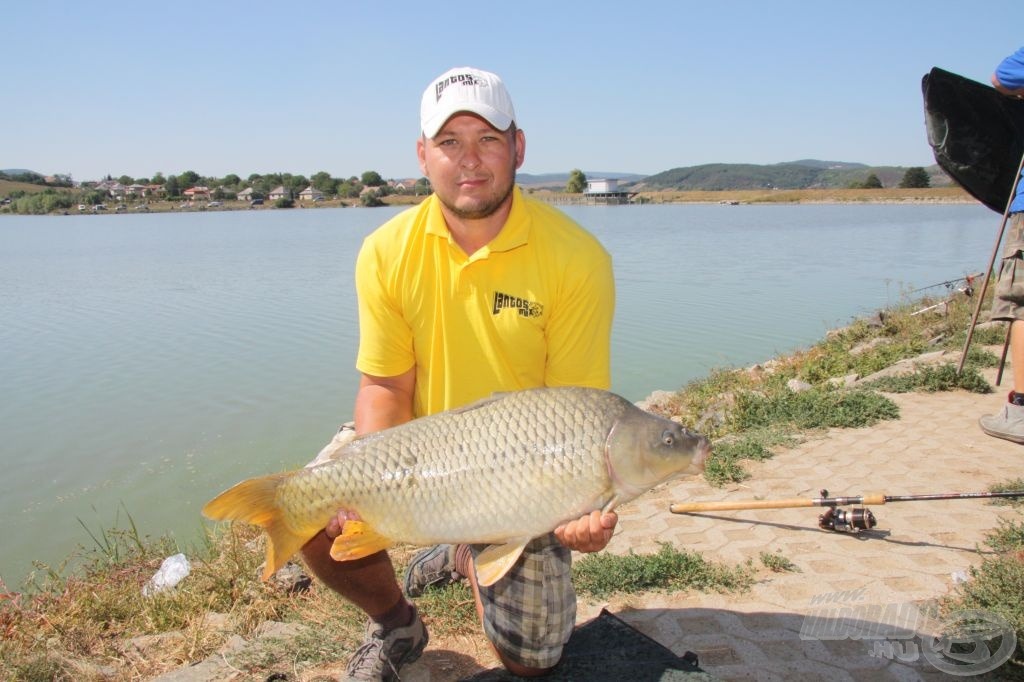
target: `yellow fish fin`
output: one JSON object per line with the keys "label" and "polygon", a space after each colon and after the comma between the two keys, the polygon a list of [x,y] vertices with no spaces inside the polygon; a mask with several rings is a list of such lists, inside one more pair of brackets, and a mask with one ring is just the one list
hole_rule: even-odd
{"label": "yellow fish fin", "polygon": [[478,584],[485,587],[492,585],[502,578],[514,565],[519,558],[531,538],[520,538],[501,545],[490,545],[476,556],[474,562]]}
{"label": "yellow fish fin", "polygon": [[293,474],[280,473],[267,476],[249,479],[241,482],[219,495],[204,506],[201,513],[213,520],[223,520],[240,521],[262,527],[268,535],[265,567],[262,577],[264,582],[321,529],[310,527],[296,531],[286,523],[281,509],[276,502],[277,487]]}
{"label": "yellow fish fin", "polygon": [[337,561],[348,561],[362,558],[388,548],[393,545],[392,541],[379,534],[363,521],[347,520],[344,525],[342,533],[335,538],[330,551],[331,557]]}

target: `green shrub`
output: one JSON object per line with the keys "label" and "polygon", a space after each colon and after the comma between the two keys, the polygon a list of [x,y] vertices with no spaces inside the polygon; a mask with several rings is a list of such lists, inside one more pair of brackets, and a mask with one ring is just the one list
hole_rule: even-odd
{"label": "green shrub", "polygon": [[742,393],[737,396],[735,422],[738,430],[783,425],[791,425],[797,429],[848,428],[870,426],[882,420],[899,418],[899,409],[891,400],[875,392],[864,390],[847,390],[823,388],[813,388],[798,392],[787,391],[769,395],[753,393]]}
{"label": "green shrub", "polygon": [[750,566],[729,567],[725,565],[707,561],[697,552],[679,551],[667,543],[660,543],[660,549],[656,554],[640,555],[632,553],[622,556],[605,553],[589,554],[573,566],[573,579],[578,591],[598,598],[614,593],[635,593],[650,589],[670,589],[674,590],[691,589],[722,592],[746,590],[752,584],[753,576]]}

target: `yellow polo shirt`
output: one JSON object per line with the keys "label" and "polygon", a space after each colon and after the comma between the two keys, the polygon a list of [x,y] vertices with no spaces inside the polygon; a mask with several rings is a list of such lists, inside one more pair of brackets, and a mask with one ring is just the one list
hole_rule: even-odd
{"label": "yellow polo shirt", "polygon": [[422,416],[457,407],[497,392],[545,386],[580,385],[607,389],[610,385],[610,341],[615,292],[610,255],[594,237],[553,206],[525,197],[516,186],[509,218],[494,241],[468,257],[451,238],[436,195],[393,218],[366,238],[356,261],[356,284],[359,302],[360,343],[356,366],[360,372],[375,376],[396,376],[416,366],[414,415]]}

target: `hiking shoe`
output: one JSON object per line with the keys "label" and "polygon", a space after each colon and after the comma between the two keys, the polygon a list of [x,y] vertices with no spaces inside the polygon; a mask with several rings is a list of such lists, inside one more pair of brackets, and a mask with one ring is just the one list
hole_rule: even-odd
{"label": "hiking shoe", "polygon": [[999,438],[1005,439],[1020,444],[1024,444],[1024,406],[1017,405],[1007,402],[997,414],[982,416],[979,421],[980,428],[987,434]]}
{"label": "hiking shoe", "polygon": [[407,596],[412,597],[420,597],[426,588],[448,585],[460,580],[463,576],[455,570],[455,559],[456,545],[442,544],[420,551],[412,560],[406,572],[404,580],[404,589]]}
{"label": "hiking shoe", "polygon": [[382,682],[393,682],[399,680],[398,672],[401,667],[418,659],[429,640],[427,630],[416,609],[413,606],[413,620],[409,625],[397,628],[385,633],[380,625],[372,621],[368,622],[363,645],[355,652],[346,669],[348,682],[367,681]]}

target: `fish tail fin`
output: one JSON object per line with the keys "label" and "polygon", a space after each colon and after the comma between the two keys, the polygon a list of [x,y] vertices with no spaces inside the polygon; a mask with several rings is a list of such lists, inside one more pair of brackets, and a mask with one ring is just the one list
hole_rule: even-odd
{"label": "fish tail fin", "polygon": [[321,529],[317,528],[304,528],[297,532],[286,522],[283,509],[277,504],[276,495],[280,484],[291,477],[292,473],[281,473],[246,480],[221,493],[203,507],[202,514],[213,520],[224,520],[239,521],[263,527],[268,537],[265,568],[262,577],[264,582]]}

